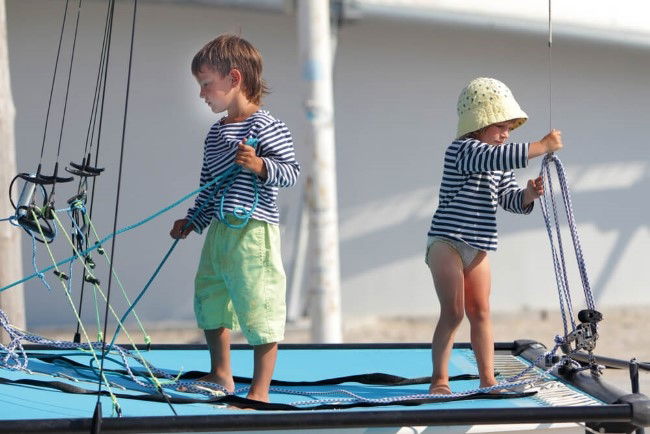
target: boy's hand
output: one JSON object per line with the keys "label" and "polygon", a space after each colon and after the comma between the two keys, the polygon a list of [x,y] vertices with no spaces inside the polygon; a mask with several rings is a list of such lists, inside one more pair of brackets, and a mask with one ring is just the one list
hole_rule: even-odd
{"label": "boy's hand", "polygon": [[170,232],[170,236],[174,239],[185,239],[189,233],[191,233],[193,229],[193,225],[189,225],[186,229],[185,227],[189,221],[186,219],[181,219],[175,221],[171,231]]}
{"label": "boy's hand", "polygon": [[554,152],[560,150],[563,146],[561,135],[561,131],[553,129],[550,133],[540,140],[545,149],[546,153]]}
{"label": "boy's hand", "polygon": [[246,138],[238,146],[238,150],[234,162],[239,165],[253,172],[261,178],[266,180],[267,172],[264,160],[256,155],[255,150],[252,146],[245,144]]}
{"label": "boy's hand", "polygon": [[522,204],[523,208],[526,208],[538,198],[544,194],[544,184],[541,176],[533,180],[533,179],[528,180],[527,186],[524,192],[523,202]]}

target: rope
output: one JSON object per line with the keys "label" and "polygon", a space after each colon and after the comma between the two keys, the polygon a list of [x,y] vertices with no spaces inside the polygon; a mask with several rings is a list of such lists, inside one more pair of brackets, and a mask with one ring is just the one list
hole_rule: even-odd
{"label": "rope", "polygon": [[[145,224],[174,208],[186,200],[204,190],[209,188],[222,181],[223,176],[216,178],[197,189],[187,194],[171,204],[167,206],[139,221],[107,235],[92,246],[79,253],[83,256],[101,247],[107,241],[114,237],[139,227]],[[0,293],[8,289],[37,277],[38,273],[34,273],[15,282],[0,288]],[[68,263],[77,257],[71,256],[39,271],[41,273],[45,273],[54,269],[57,267]]]}
{"label": "rope", "polygon": [[[308,397],[319,397],[308,401],[298,401],[290,404],[296,406],[312,406],[316,404],[325,404],[342,402],[384,404],[413,401],[425,399],[450,399],[488,393],[505,388],[517,388],[537,383],[555,368],[559,362],[544,371],[536,373],[536,379],[519,380],[534,369],[538,362],[555,354],[562,342],[562,338],[556,336],[556,346],[551,350],[541,355],[520,373],[508,378],[494,386],[450,394],[411,394],[378,398],[368,398],[345,389],[323,390],[310,390],[306,391],[273,386],[269,389],[273,392]],[[159,392],[159,387],[186,393],[194,393],[213,397],[216,391],[227,395],[231,395],[226,389],[217,384],[204,381],[179,379],[180,373],[175,375],[154,366],[138,353],[134,354],[116,344],[112,351],[119,356],[120,361],[112,359],[115,363],[123,366],[127,377],[140,386],[154,392]],[[12,338],[9,348],[0,348],[8,352],[0,363],[9,369],[22,370],[32,374],[27,368],[27,355],[22,346],[22,341],[63,349],[85,351],[101,350],[103,342],[91,342],[84,344],[49,339],[21,331],[10,325],[4,312],[0,311],[0,324]],[[140,374],[133,371],[128,359],[132,359],[147,369],[150,380],[159,382],[150,384],[140,379]],[[234,394],[245,392],[249,386],[235,390]],[[320,397],[327,395],[344,395],[334,398]],[[119,372],[110,370],[106,371],[114,374]],[[91,364],[90,369],[97,371]]]}
{"label": "rope", "polygon": [[[429,399],[460,398],[478,394],[486,394],[504,389],[517,389],[539,383],[540,379],[546,378],[549,373],[565,362],[561,361],[554,364],[545,370],[536,374],[534,378],[525,380],[521,380],[524,376],[534,369],[539,362],[543,359],[549,359],[554,356],[558,349],[563,343],[563,339],[556,336],[556,343],[552,350],[542,354],[524,370],[518,374],[507,378],[493,386],[446,394],[414,394],[394,396],[378,398],[367,398],[344,389],[339,389],[332,391],[301,391],[275,387],[271,387],[271,391],[281,393],[308,396],[330,394],[338,393],[346,397],[328,398],[318,398],[308,401],[302,401],[292,402],[291,405],[300,406],[319,404],[332,404],[342,402],[350,402],[380,404],[388,404],[398,402],[404,402]],[[244,389],[238,389],[236,393],[240,392]]]}
{"label": "rope", "polygon": [[69,0],[66,0],[65,9],[62,22],[57,51],[52,80],[49,98],[46,115],[41,149],[39,163],[39,167],[38,174],[40,174],[40,169],[43,157],[45,146],[47,129],[54,90],[61,49],[68,9]]}
{"label": "rope", "polygon": [[36,262],[36,256],[37,252],[36,245],[36,239],[34,234],[30,232],[32,244],[32,264],[34,269],[37,276],[48,290],[50,292],[53,290],[47,281],[44,274],[38,271],[38,268]]}
{"label": "rope", "polygon": [[[565,335],[568,335],[568,324],[566,310],[568,311],[573,331],[577,327],[574,321],[573,309],[562,242],[557,209],[554,196],[553,185],[551,177],[551,165],[555,166],[559,182],[560,189],[575,253],[584,293],[587,309],[595,309],[595,303],[592,291],[589,284],[584,256],[583,256],[564,168],[558,157],[553,154],[548,154],[543,160],[540,174],[544,176],[544,181],[548,191],[540,200],[541,209],[550,243],[554,269],[560,302],[560,308],[564,324]],[[555,227],[557,246],[553,234],[553,227]],[[552,210],[553,222],[551,222],[549,206]]]}
{"label": "rope", "polygon": [[548,85],[549,93],[548,97],[549,111],[549,131],[552,130],[552,37],[553,33],[552,22],[552,0],[548,0]]}
{"label": "rope", "polygon": [[[124,158],[125,152],[125,140],[130,91],[133,55],[133,47],[135,35],[135,27],[138,1],[134,0],[129,54],[123,119],[122,126],[117,188],[113,224],[113,233],[117,228],[121,191]],[[106,352],[104,351],[106,344],[106,337],[108,326],[108,321],[113,274],[113,263],[111,260],[109,268],[108,286],[106,297],[106,305],[104,315],[104,323],[102,341],[102,353],[100,367],[100,377],[103,373],[104,369]],[[114,259],[116,252],[115,250],[117,238],[114,237],[111,241],[111,253]],[[97,407],[100,407],[101,387],[101,381],[98,381]]]}
{"label": "rope", "polygon": [[[128,377],[137,384],[142,387],[158,392],[160,388],[168,388],[183,392],[196,393],[212,396],[215,389],[228,395],[227,389],[215,383],[193,380],[178,380],[178,375],[174,376],[148,362],[135,347],[135,354],[115,344],[112,350],[120,357],[122,363],[115,361],[123,366]],[[22,345],[22,341],[67,350],[77,350],[85,354],[89,353],[93,355],[94,362],[99,363],[98,359],[94,356],[95,350],[100,351],[105,346],[101,341],[84,343],[76,343],[68,341],[54,340],[22,331],[10,324],[5,312],[0,309],[0,325],[11,338],[11,342],[6,346],[0,344],[0,350],[7,352],[0,361],[0,366],[13,370],[20,370],[32,374],[28,367],[28,357]],[[142,381],[133,371],[128,360],[133,359],[146,369],[152,384]],[[103,373],[90,365],[90,368],[99,375],[110,389],[110,384]],[[158,380],[160,378],[168,380],[167,382]]]}

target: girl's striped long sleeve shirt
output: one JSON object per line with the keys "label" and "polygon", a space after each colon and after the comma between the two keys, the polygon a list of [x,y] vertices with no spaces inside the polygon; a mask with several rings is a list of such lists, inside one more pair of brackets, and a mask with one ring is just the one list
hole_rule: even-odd
{"label": "girl's striped long sleeve shirt", "polygon": [[527,167],[529,143],[513,143],[495,146],[487,144],[475,139],[457,139],[450,144],[445,153],[443,174],[440,188],[438,208],[433,216],[428,236],[432,236],[458,240],[483,251],[497,250],[498,238],[496,216],[497,204],[509,212],[528,214],[534,209],[532,203],[525,208],[522,207],[524,191],[517,183],[512,170]]}

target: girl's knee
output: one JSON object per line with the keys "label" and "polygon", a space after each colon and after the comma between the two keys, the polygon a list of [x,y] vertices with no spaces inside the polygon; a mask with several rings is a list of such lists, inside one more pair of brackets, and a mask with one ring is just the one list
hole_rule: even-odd
{"label": "girl's knee", "polygon": [[441,310],[440,319],[439,317],[439,322],[442,323],[451,328],[455,328],[460,325],[464,317],[464,313],[462,308],[453,308],[451,309],[445,309]]}
{"label": "girl's knee", "polygon": [[471,323],[478,322],[486,321],[490,319],[490,309],[488,304],[470,304],[465,307],[465,312],[468,318]]}

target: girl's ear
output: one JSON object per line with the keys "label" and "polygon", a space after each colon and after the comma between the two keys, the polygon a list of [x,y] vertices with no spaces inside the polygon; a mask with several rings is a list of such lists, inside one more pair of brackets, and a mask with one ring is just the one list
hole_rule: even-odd
{"label": "girl's ear", "polygon": [[230,70],[229,78],[230,76],[232,86],[235,87],[241,84],[242,80],[242,75],[241,73],[238,69],[234,68]]}

